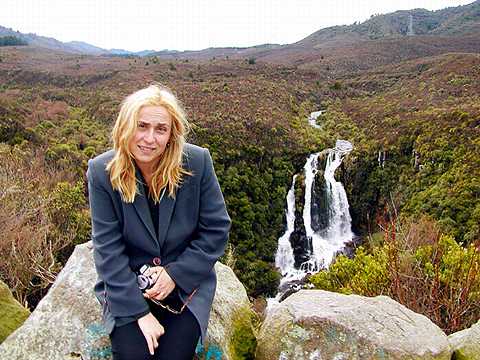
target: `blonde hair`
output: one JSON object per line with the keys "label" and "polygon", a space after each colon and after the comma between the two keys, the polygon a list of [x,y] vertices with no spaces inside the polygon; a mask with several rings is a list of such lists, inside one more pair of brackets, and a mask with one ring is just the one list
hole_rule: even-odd
{"label": "blonde hair", "polygon": [[182,158],[186,135],[190,128],[184,111],[180,103],[169,89],[159,84],[154,84],[135,92],[123,100],[119,113],[112,131],[113,146],[116,154],[107,165],[107,171],[109,171],[110,179],[113,188],[119,192],[123,201],[129,203],[133,202],[138,191],[135,170],[134,158],[129,149],[129,144],[138,126],[138,119],[140,111],[144,106],[163,106],[168,112],[172,119],[171,133],[169,143],[162,155],[157,167],[152,175],[150,193],[155,202],[159,202],[162,190],[166,188],[171,197],[175,197],[176,190],[181,183],[183,176],[192,174],[182,168]]}

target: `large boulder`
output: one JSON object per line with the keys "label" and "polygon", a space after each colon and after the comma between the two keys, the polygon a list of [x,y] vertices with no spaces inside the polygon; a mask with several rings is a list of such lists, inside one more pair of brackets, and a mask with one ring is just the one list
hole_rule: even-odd
{"label": "large boulder", "polygon": [[436,359],[450,360],[451,350],[447,337],[440,329],[427,318],[410,310],[386,296],[370,298],[354,295],[346,295],[318,290],[302,290],[289,297],[281,303],[273,306],[268,312],[259,334],[256,358],[262,360],[292,359],[297,360],[343,359],[421,359],[425,360]]}
{"label": "large boulder", "polygon": [[[92,246],[90,242],[76,247],[72,255],[47,294],[40,302],[35,310],[20,328],[8,337],[0,346],[0,359],[34,360],[97,359],[107,360],[112,358],[110,342],[101,321],[101,310],[93,292],[93,286],[96,280],[96,273],[94,267]],[[204,348],[197,347],[199,353],[205,352],[211,358],[231,359],[237,350],[233,340],[239,332],[243,335],[252,331],[248,297],[245,290],[230,268],[218,263],[216,267],[218,283],[209,326],[209,332]]]}
{"label": "large boulder", "polygon": [[216,270],[218,283],[213,303],[209,322],[207,340],[204,349],[198,349],[199,357],[213,360],[228,359],[246,359],[248,354],[254,354],[256,343],[256,339],[253,333],[253,327],[252,320],[254,315],[251,309],[249,300],[245,289],[231,269],[220,263],[216,263]]}
{"label": "large boulder", "polygon": [[471,327],[467,329],[454,333],[448,336],[448,340],[449,340],[453,348],[455,355],[455,360],[480,360],[480,321],[479,321]]}
{"label": "large boulder", "polygon": [[7,285],[2,281],[0,281],[0,343],[15,330],[27,319],[30,313],[28,309],[24,307],[17,301],[16,301]]}

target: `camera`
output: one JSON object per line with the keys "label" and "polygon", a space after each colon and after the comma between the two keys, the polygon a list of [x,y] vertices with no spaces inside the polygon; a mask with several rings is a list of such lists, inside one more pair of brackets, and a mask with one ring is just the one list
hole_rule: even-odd
{"label": "camera", "polygon": [[149,289],[152,288],[155,283],[155,279],[150,276],[144,274],[150,267],[148,264],[144,264],[139,270],[137,276],[137,283],[141,291],[144,292]]}

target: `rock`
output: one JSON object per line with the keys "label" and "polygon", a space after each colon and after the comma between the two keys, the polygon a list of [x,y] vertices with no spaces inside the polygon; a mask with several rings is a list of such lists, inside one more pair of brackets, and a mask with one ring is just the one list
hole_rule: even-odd
{"label": "rock", "polygon": [[76,247],[74,252],[50,289],[47,294],[39,303],[24,325],[18,329],[0,345],[0,359],[47,359],[51,360],[80,358],[87,359],[99,358],[103,354],[109,354],[109,345],[101,321],[101,310],[93,292],[93,286],[96,280],[91,245],[84,244]]}
{"label": "rock", "polygon": [[236,359],[241,358],[242,349],[244,341],[256,341],[253,334],[252,319],[253,313],[250,307],[250,303],[245,289],[234,273],[229,267],[217,262],[215,267],[218,281],[216,292],[211,311],[205,348],[198,351],[204,354],[206,359]]}
{"label": "rock", "polygon": [[480,321],[479,321],[471,327],[467,329],[454,333],[448,336],[448,339],[453,348],[456,360],[480,360]]}
{"label": "rock", "polygon": [[[33,360],[58,360],[73,359],[94,360],[99,359],[106,360],[111,359],[111,349],[110,342],[101,321],[101,308],[94,295],[93,288],[97,276],[94,268],[92,243],[90,242],[76,247],[72,255],[47,294],[23,325],[7,338],[0,346],[0,359]],[[198,349],[214,359],[216,354],[223,354],[223,359],[231,359],[231,355],[237,351],[232,341],[239,332],[243,336],[252,330],[248,298],[245,290],[230,268],[217,262],[216,268],[218,283],[209,326],[209,334],[205,342],[205,349]]]}
{"label": "rock", "polygon": [[4,282],[0,281],[0,343],[4,341],[12,332],[22,325],[29,315],[30,311],[26,308],[21,305],[18,301],[16,301],[7,285]]}
{"label": "rock", "polygon": [[446,335],[425,316],[415,313],[402,305],[385,296],[370,298],[354,295],[346,295],[319,290],[301,290],[270,310],[259,332],[256,359],[263,360],[292,359],[296,360],[385,359],[442,359],[449,360],[451,356],[451,349]]}

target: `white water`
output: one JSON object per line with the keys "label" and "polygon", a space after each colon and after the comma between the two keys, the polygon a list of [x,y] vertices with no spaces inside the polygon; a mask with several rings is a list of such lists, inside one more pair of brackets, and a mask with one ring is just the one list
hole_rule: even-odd
{"label": "white water", "polygon": [[[324,268],[328,268],[337,252],[344,248],[345,244],[353,239],[354,234],[351,229],[351,219],[348,201],[343,185],[334,178],[335,171],[340,165],[344,156],[350,152],[353,148],[350,142],[343,140],[337,140],[335,148],[329,149],[324,174],[327,201],[328,221],[328,227],[318,232],[314,231],[311,224],[311,208],[312,190],[315,184],[315,177],[318,171],[318,158],[321,153],[316,153],[309,156],[304,166],[305,184],[305,196],[303,214],[303,219],[307,238],[311,241],[311,248],[305,250],[310,259],[301,264],[300,269],[295,269],[293,250],[289,238],[294,230],[295,212],[295,201],[294,190],[296,174],[293,178],[292,185],[287,195],[287,230],[280,238],[275,261],[282,274],[280,285],[290,281],[302,279],[308,273],[317,272]],[[309,122],[319,116],[322,112],[311,113]],[[277,302],[280,294],[270,301]],[[314,122],[312,126],[319,127]]]}
{"label": "white water", "polygon": [[294,261],[293,250],[289,239],[291,234],[294,230],[295,212],[295,199],[294,188],[297,175],[294,174],[291,187],[288,192],[287,197],[287,207],[286,214],[287,228],[284,234],[279,238],[278,247],[275,259],[276,268],[279,268],[282,275],[282,282],[299,279],[305,275],[303,273],[294,268]]}
{"label": "white water", "polygon": [[312,191],[314,187],[315,176],[318,171],[318,159],[319,153],[310,155],[305,166],[305,202],[303,216],[307,238],[311,239],[310,259],[302,264],[300,268],[306,273],[318,272],[323,268],[328,268],[332,261],[335,254],[344,247],[345,244],[353,239],[353,233],[351,230],[351,221],[347,196],[342,184],[334,179],[335,170],[340,166],[344,155],[352,150],[352,146],[349,142],[342,140],[337,140],[336,147],[328,150],[328,155],[324,172],[324,179],[326,183],[326,193],[328,208],[328,227],[320,232],[315,232],[311,226],[311,201]]}
{"label": "white water", "polygon": [[378,159],[377,159],[379,166],[382,166],[380,167],[384,168],[386,152],[384,151],[379,151],[378,154]]}
{"label": "white water", "polygon": [[319,116],[325,112],[325,110],[322,110],[314,112],[311,113],[309,118],[308,121],[311,126],[315,128],[320,128],[320,126],[316,124],[316,121]]}

